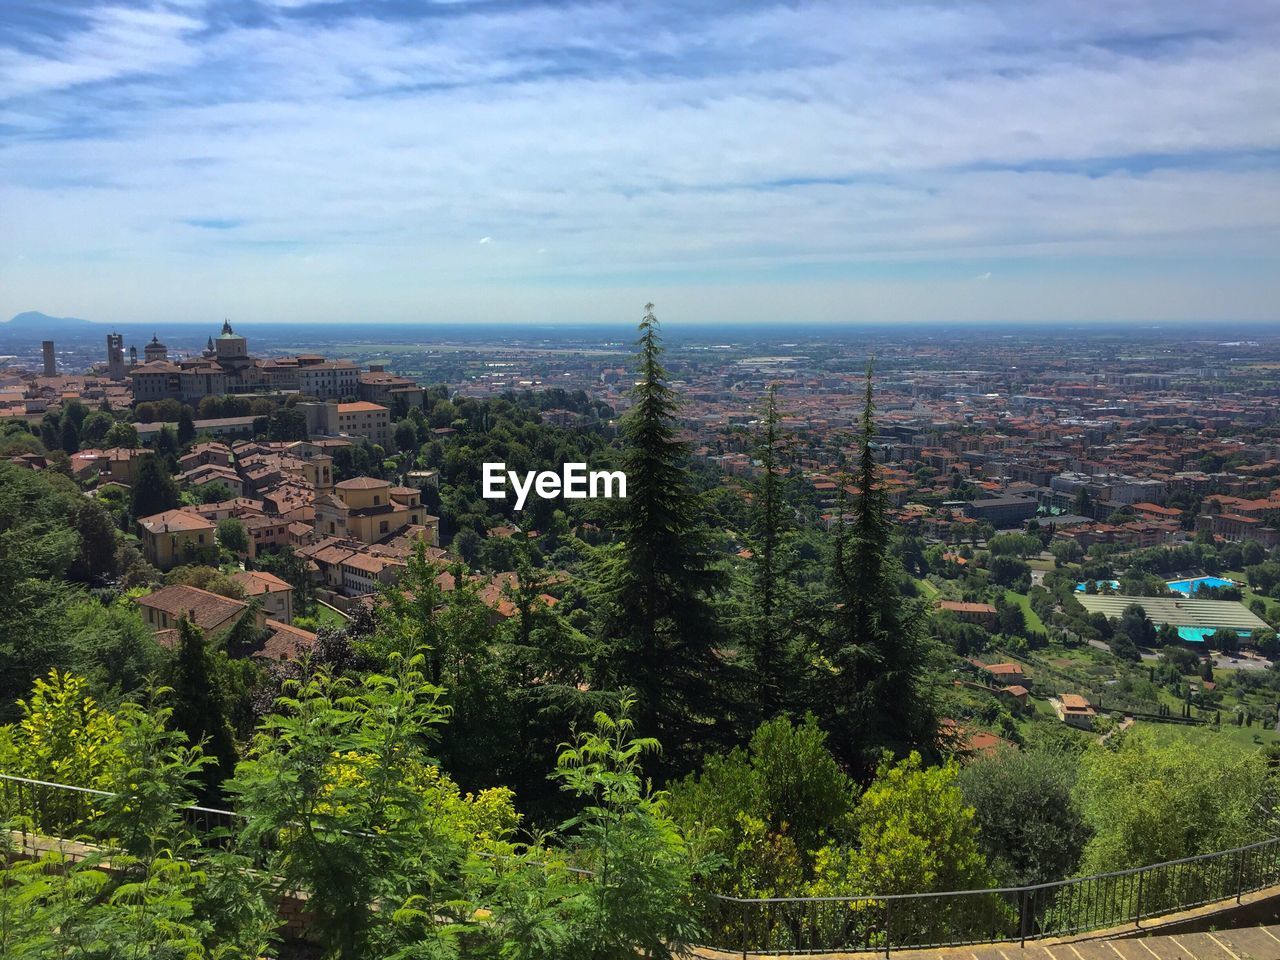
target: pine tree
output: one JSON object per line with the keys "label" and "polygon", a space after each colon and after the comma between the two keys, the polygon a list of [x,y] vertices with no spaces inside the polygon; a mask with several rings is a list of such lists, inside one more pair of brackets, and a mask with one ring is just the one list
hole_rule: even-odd
{"label": "pine tree", "polygon": [[902,595],[897,586],[898,568],[888,553],[890,526],[887,516],[887,497],[878,479],[874,453],[874,414],[872,368],[868,365],[856,475],[857,500],[847,508],[842,491],[834,547],[833,580],[837,603],[824,650],[831,669],[827,677],[827,695],[822,698],[833,749],[860,776],[872,773],[883,749],[905,756],[912,748],[932,750],[936,735],[936,717],[923,673],[929,655],[920,605]]}
{"label": "pine tree", "polygon": [[63,416],[61,420],[60,433],[60,448],[68,454],[73,454],[79,451],[79,434],[75,423],[70,416]]}
{"label": "pine tree", "polygon": [[153,454],[142,457],[132,491],[131,504],[131,514],[136,519],[146,517],[174,508],[178,505],[179,497],[177,487],[161,459]]}
{"label": "pine tree", "polygon": [[221,688],[216,679],[212,653],[201,630],[185,617],[179,620],[171,686],[173,690],[174,705],[172,720],[175,729],[183,731],[192,745],[204,743],[204,754],[216,760],[202,771],[205,785],[205,800],[215,800],[219,794],[218,785],[233,772],[236,760],[236,749]]}
{"label": "pine tree", "polygon": [[753,490],[752,504],[750,597],[746,605],[747,621],[743,626],[744,641],[749,650],[754,684],[755,712],[760,719],[769,720],[800,696],[800,668],[794,638],[788,635],[789,614],[794,606],[789,579],[791,555],[788,540],[788,525],[782,462],[782,440],[779,429],[780,418],[775,387],[771,386],[767,392],[762,419],[762,432],[756,449],[762,473]]}
{"label": "pine tree", "polygon": [[620,546],[610,556],[603,577],[604,633],[613,643],[603,668],[607,686],[633,688],[638,700],[638,726],[646,736],[657,736],[669,750],[664,759],[679,767],[683,749],[699,742],[717,715],[716,701],[726,695],[720,680],[722,661],[717,647],[718,623],[709,594],[723,583],[702,517],[703,506],[689,476],[687,444],[679,438],[679,400],[660,361],[662,351],[658,322],[649,303],[638,331],[640,378],[633,391],[634,405],[623,421],[624,461],[628,496],[619,502]]}
{"label": "pine tree", "polygon": [[180,445],[184,447],[196,437],[196,430],[193,416],[190,407],[184,405],[179,415],[177,426],[177,438]]}

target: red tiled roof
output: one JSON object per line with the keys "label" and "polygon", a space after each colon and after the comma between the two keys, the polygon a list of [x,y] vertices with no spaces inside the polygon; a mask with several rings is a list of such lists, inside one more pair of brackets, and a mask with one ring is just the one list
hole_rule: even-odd
{"label": "red tiled roof", "polygon": [[138,606],[153,608],[167,614],[172,618],[187,618],[204,632],[215,631],[235,619],[247,609],[247,603],[187,585],[178,584],[164,587],[150,594],[137,599]]}

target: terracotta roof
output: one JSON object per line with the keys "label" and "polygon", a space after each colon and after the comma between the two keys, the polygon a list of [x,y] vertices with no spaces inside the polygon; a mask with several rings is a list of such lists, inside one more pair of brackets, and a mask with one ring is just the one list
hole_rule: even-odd
{"label": "terracotta roof", "polygon": [[1074,694],[1062,694],[1059,698],[1064,710],[1070,712],[1094,712],[1090,704],[1084,697]]}
{"label": "terracotta roof", "polygon": [[390,487],[389,481],[382,480],[370,477],[357,477],[337,483],[334,489],[347,490],[369,490]]}
{"label": "terracotta roof", "polygon": [[316,639],[316,634],[276,620],[268,619],[265,624],[272,632],[265,642],[262,649],[255,655],[274,660],[294,659],[311,648]]}
{"label": "terracotta roof", "polygon": [[337,404],[338,413],[372,412],[387,411],[389,408],[375,403],[364,401],[358,401],[354,402]]}
{"label": "terracotta roof", "polygon": [[939,609],[956,612],[969,613],[996,614],[996,608],[990,604],[944,600],[940,600],[936,603]]}
{"label": "terracotta roof", "polygon": [[159,610],[174,618],[188,618],[202,631],[211,632],[229,624],[247,609],[246,603],[191,586],[178,584],[164,587],[150,594],[137,599],[138,606]]}
{"label": "terracotta roof", "polygon": [[137,523],[149,533],[156,534],[179,532],[207,531],[215,529],[215,525],[205,518],[197,514],[178,509],[174,509],[140,519]]}
{"label": "terracotta roof", "polygon": [[239,571],[231,576],[231,579],[239,583],[244,587],[246,594],[251,597],[266,594],[292,590],[292,586],[286,581],[272,574],[262,571]]}

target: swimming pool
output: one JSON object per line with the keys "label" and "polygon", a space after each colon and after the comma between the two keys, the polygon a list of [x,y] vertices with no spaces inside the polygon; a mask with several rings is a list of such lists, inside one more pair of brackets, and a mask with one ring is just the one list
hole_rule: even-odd
{"label": "swimming pool", "polygon": [[[1118,591],[1120,587],[1119,580],[1099,580],[1094,582],[1100,591],[1104,586],[1108,586],[1114,591]],[[1075,589],[1078,592],[1086,592],[1086,582],[1080,582]]]}
{"label": "swimming pool", "polygon": [[1234,581],[1213,576],[1200,577],[1167,582],[1167,586],[1171,590],[1182,594],[1188,597],[1203,587],[1224,587],[1236,585]]}
{"label": "swimming pool", "polygon": [[[1181,640],[1194,643],[1203,643],[1219,629],[1212,627],[1200,627],[1182,626],[1177,628],[1178,635]],[[1236,635],[1243,639],[1249,637],[1249,632],[1235,630]]]}

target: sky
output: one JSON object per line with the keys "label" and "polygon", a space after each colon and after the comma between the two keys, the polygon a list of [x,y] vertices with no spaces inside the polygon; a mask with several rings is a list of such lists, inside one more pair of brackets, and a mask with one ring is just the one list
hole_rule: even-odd
{"label": "sky", "polygon": [[0,319],[25,309],[105,321],[586,322],[638,319],[650,299],[663,320],[701,322],[1280,321],[1280,5],[1271,0],[876,3],[758,3],[753,0],[605,3],[432,0],[0,0]]}

